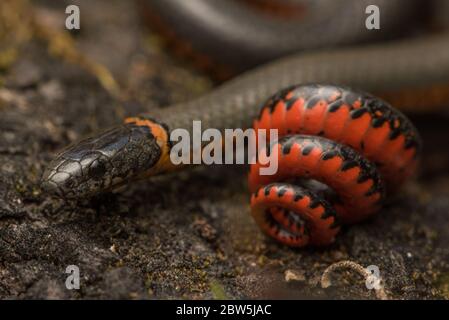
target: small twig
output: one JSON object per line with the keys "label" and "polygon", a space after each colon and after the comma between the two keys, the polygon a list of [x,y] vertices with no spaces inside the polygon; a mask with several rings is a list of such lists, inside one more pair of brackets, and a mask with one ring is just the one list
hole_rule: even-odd
{"label": "small twig", "polygon": [[[365,281],[369,280],[372,275],[369,271],[359,264],[352,261],[347,260],[334,263],[327,268],[325,270],[322,275],[321,280],[321,288],[327,288],[332,285],[331,278],[331,273],[338,269],[347,269],[355,271],[361,275],[362,275]],[[383,300],[388,300],[388,297],[386,293],[382,284],[380,283],[378,287],[374,287],[375,293],[377,298]]]}

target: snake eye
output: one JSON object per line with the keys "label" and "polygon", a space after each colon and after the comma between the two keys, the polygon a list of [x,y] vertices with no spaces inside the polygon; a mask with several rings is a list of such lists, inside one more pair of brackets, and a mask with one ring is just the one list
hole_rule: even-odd
{"label": "snake eye", "polygon": [[106,171],[106,167],[104,163],[98,159],[93,162],[92,163],[90,167],[88,172],[89,176],[90,177],[95,180],[100,180],[105,175]]}

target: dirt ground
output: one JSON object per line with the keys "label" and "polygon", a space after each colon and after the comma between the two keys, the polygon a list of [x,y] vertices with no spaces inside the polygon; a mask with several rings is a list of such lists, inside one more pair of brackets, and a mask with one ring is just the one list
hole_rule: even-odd
{"label": "dirt ground", "polygon": [[[71,35],[75,42],[73,49],[86,55],[92,64],[58,49],[67,45],[56,36],[34,30],[38,27],[24,19],[19,19],[20,28],[9,29],[0,40],[0,298],[141,299],[185,298],[190,299],[288,298],[376,299],[375,291],[366,289],[363,277],[350,269],[334,272],[332,285],[325,289],[320,286],[320,278],[327,267],[340,260],[351,260],[363,266],[375,265],[379,267],[387,297],[395,299],[449,299],[449,190],[448,113],[412,117],[424,137],[425,149],[419,175],[374,218],[356,226],[346,227],[331,248],[294,250],[279,245],[262,235],[249,214],[245,167],[229,167],[199,168],[134,184],[120,193],[108,194],[80,203],[66,203],[49,197],[39,189],[39,180],[45,166],[57,150],[89,133],[119,123],[123,116],[165,106],[200,95],[212,87],[212,82],[160,48],[157,37],[141,26],[132,1],[85,1],[75,1],[81,7],[81,30]],[[64,17],[65,1],[36,1],[37,15],[46,26],[56,26]],[[68,291],[65,286],[67,265],[78,265],[81,273],[81,289]],[[31,7],[26,1],[11,1],[11,5],[27,12]],[[110,71],[117,83],[107,80]],[[101,64],[107,69],[95,67]]]}

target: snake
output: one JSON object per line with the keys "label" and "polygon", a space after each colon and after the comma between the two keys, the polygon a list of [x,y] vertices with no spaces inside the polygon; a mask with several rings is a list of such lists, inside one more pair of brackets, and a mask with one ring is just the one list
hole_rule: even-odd
{"label": "snake", "polygon": [[[239,32],[242,26],[234,27],[230,24],[234,18],[241,23],[258,26],[264,19],[236,14],[235,2],[205,1],[152,0],[147,2],[155,9],[154,13],[167,23],[179,16],[180,29],[203,39],[202,44],[213,42],[215,32],[226,34],[217,40],[228,47],[234,39],[236,45],[248,35],[248,42],[243,49],[241,57],[253,55],[258,66],[242,73],[198,98],[125,119],[123,123],[70,145],[58,153],[44,171],[41,186],[47,193],[66,199],[82,199],[119,188],[134,181],[177,170],[186,166],[173,165],[169,155],[174,144],[169,135],[178,127],[192,133],[192,121],[201,121],[202,129],[213,128],[223,131],[228,128],[278,129],[280,139],[270,142],[269,152],[275,152],[279,165],[278,173],[268,176],[259,175],[260,161],[250,165],[248,181],[251,197],[251,212],[255,221],[267,235],[288,246],[303,247],[309,245],[324,246],[333,243],[342,225],[359,222],[379,211],[388,192],[396,192],[414,173],[418,163],[422,143],[418,132],[409,119],[383,98],[395,93],[401,96],[406,92],[418,95],[419,101],[428,105],[446,101],[449,73],[449,33],[418,35],[399,40],[359,44],[364,37],[350,24],[345,38],[345,27],[335,29],[337,33],[324,35],[322,44],[330,41],[334,44],[353,44],[335,48],[322,47],[308,35],[311,45],[308,49],[300,36],[329,20],[328,33],[351,17],[366,16],[364,11],[351,10],[325,11],[335,14],[308,20],[311,25],[304,24],[307,32],[300,32],[295,46],[291,29],[298,26],[291,20],[287,24],[271,23],[266,39],[255,38],[251,32]],[[377,1],[383,12],[394,7],[398,21],[411,15],[403,9],[404,1]],[[200,23],[209,35],[203,38],[199,34],[195,22],[199,15],[203,19]],[[232,55],[224,54],[222,63],[234,63]],[[222,21],[229,30],[216,29],[217,20]],[[271,40],[279,50],[264,50]],[[270,39],[271,32],[280,32],[280,36]],[[387,23],[387,29],[393,31],[396,25]],[[285,0],[295,5],[306,1]],[[211,28],[204,28],[208,22]]]}

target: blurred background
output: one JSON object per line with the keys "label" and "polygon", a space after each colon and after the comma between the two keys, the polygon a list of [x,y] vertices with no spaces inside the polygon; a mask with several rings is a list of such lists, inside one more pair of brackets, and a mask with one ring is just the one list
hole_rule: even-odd
{"label": "blurred background", "polygon": [[[449,1],[363,1],[287,0],[177,1],[173,0],[109,1],[49,1],[1,0],[0,5],[0,298],[118,298],[127,299],[170,298],[208,299],[215,298],[377,298],[373,292],[366,290],[362,276],[350,269],[335,272],[333,286],[321,288],[320,278],[326,268],[340,260],[350,260],[363,266],[379,265],[389,299],[449,299],[449,197],[449,157],[448,146],[449,74],[445,72],[448,66],[432,66],[439,75],[420,80],[420,86],[379,93],[411,117],[424,139],[424,150],[419,175],[379,215],[363,224],[344,229],[335,244],[324,250],[293,250],[277,244],[263,236],[249,215],[245,169],[235,167],[202,168],[137,183],[120,194],[107,194],[75,206],[47,197],[40,189],[38,183],[44,167],[57,150],[89,133],[119,123],[125,116],[153,110],[198,97],[225,81],[259,65],[290,54],[312,54],[321,50],[381,44],[394,45],[401,41],[449,33]],[[381,10],[381,31],[366,31],[364,7],[376,2]],[[81,290],[65,289],[65,268],[72,264],[79,265],[81,273]],[[65,27],[66,6],[77,4],[81,12],[81,29],[68,31]],[[425,53],[422,58],[449,55],[442,45],[443,50]]]}

